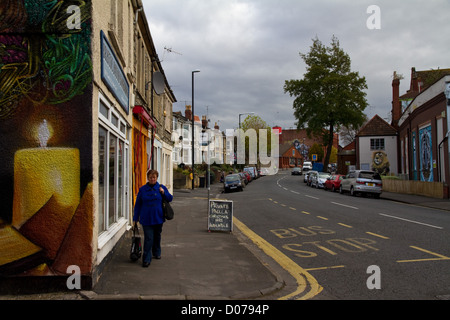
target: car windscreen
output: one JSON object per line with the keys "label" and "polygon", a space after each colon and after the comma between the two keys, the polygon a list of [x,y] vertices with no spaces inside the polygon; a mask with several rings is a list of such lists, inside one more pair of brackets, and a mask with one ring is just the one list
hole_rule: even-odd
{"label": "car windscreen", "polygon": [[359,175],[359,178],[370,179],[377,180],[381,180],[381,179],[380,175],[376,172],[367,172],[361,171]]}
{"label": "car windscreen", "polygon": [[227,176],[225,179],[225,181],[231,182],[232,181],[240,180],[241,179],[237,176]]}

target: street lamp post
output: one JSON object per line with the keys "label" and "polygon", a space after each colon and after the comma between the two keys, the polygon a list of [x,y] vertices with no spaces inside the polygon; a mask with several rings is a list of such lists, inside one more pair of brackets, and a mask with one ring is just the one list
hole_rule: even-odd
{"label": "street lamp post", "polygon": [[194,168],[194,163],[195,159],[194,154],[195,151],[194,146],[194,128],[195,130],[194,123],[195,114],[194,109],[194,74],[200,72],[199,70],[196,70],[192,71],[192,190],[194,190],[194,183],[195,179]]}
{"label": "street lamp post", "polygon": [[241,120],[240,119],[241,115],[247,115],[254,114],[254,112],[249,112],[247,113],[243,113],[239,114],[239,130],[241,127]]}

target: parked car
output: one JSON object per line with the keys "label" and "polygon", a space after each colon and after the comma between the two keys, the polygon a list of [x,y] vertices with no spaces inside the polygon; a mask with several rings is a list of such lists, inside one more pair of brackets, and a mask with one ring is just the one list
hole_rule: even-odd
{"label": "parked car", "polygon": [[303,169],[308,169],[305,171],[312,170],[313,167],[312,162],[308,161],[304,161],[303,164]]}
{"label": "parked car", "polygon": [[378,198],[382,192],[382,181],[380,176],[377,172],[366,170],[356,170],[348,173],[345,178],[341,180],[340,188],[339,189],[341,194],[348,191],[351,195],[355,195],[359,193],[364,195],[367,194],[371,194]]}
{"label": "parked car", "polygon": [[243,182],[243,186],[245,187],[248,183],[248,181],[246,175],[242,172],[237,173],[240,175]]}
{"label": "parked car", "polygon": [[225,177],[224,186],[224,191],[227,192],[234,190],[238,190],[243,191],[244,186],[244,183],[240,175],[238,174],[230,174]]}
{"label": "parked car", "polygon": [[291,172],[291,175],[302,175],[302,171],[300,167],[294,167]]}
{"label": "parked car", "polygon": [[308,183],[309,175],[309,170],[308,168],[306,172],[304,172],[304,183]]}
{"label": "parked car", "polygon": [[317,188],[324,188],[324,185],[328,177],[329,179],[330,175],[330,174],[326,172],[318,172],[318,174],[313,178],[312,185],[310,186],[314,187],[313,186]]}
{"label": "parked car", "polygon": [[331,176],[325,181],[324,188],[326,190],[330,190],[333,192],[334,192],[339,189],[341,181],[344,176],[344,175],[337,174]]}
{"label": "parked car", "polygon": [[252,179],[251,175],[247,172],[244,171],[243,174],[244,174],[246,178],[248,183],[252,181]]}
{"label": "parked car", "polygon": [[249,173],[252,177],[252,179],[256,179],[260,176],[258,176],[258,172],[256,168],[257,167],[245,167],[243,170],[243,171],[248,172],[249,172]]}
{"label": "parked car", "polygon": [[312,185],[317,178],[318,174],[318,172],[313,170],[309,170],[311,171],[308,171],[308,177],[307,182],[306,182],[308,186],[312,186]]}
{"label": "parked car", "polygon": [[270,173],[270,169],[266,167],[262,167],[260,170],[260,176],[265,176],[269,174]]}

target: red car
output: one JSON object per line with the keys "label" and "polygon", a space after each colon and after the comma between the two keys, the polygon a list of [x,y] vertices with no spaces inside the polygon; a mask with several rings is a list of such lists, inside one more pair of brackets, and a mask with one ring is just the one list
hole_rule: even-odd
{"label": "red car", "polygon": [[329,189],[333,192],[339,190],[340,184],[343,176],[345,175],[335,174],[337,175],[333,175],[325,181],[324,186],[324,190],[328,190]]}
{"label": "red car", "polygon": [[244,171],[245,172],[242,172],[245,176],[247,180],[247,184],[248,183],[252,181],[252,177],[251,176],[248,172]]}

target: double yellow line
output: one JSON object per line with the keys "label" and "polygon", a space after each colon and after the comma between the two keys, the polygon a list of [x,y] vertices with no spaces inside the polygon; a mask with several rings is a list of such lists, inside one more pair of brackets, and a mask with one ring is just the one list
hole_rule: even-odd
{"label": "double yellow line", "polygon": [[290,259],[284,254],[269,243],[251,230],[237,218],[233,217],[234,225],[268,255],[274,259],[279,265],[293,276],[297,283],[297,290],[283,297],[279,298],[279,300],[286,300],[290,299],[305,300],[310,299],[320,293],[323,289],[318,283],[316,279],[304,269]]}

